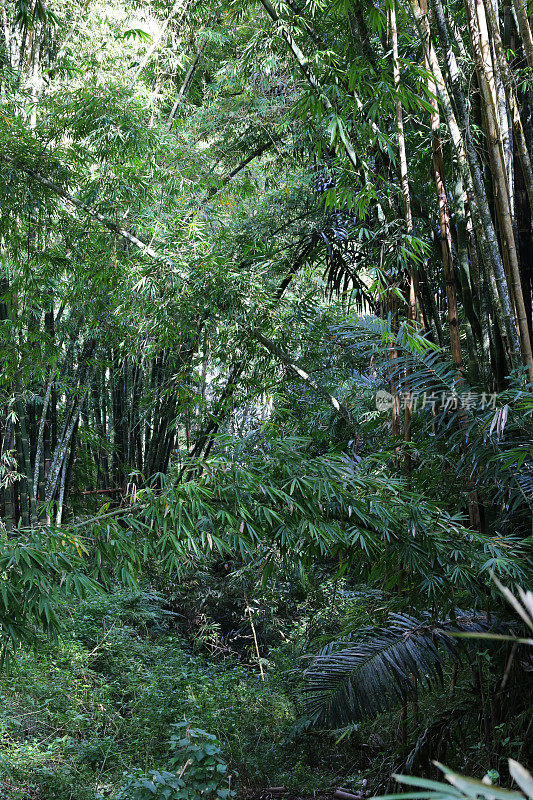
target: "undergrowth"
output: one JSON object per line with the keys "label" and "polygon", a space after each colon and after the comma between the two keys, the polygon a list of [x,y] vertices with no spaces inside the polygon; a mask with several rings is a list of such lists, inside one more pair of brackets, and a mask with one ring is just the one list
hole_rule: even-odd
{"label": "undergrowth", "polygon": [[66,629],[57,643],[42,641],[35,652],[20,652],[10,674],[0,676],[0,727],[2,738],[0,753],[0,778],[3,782],[4,796],[12,800],[35,796],[47,800],[93,800],[101,796],[113,796],[131,770],[149,771],[165,764],[173,725],[187,719],[218,738],[227,762],[238,767],[241,781],[261,783],[269,779],[268,772],[284,771],[277,745],[294,722],[295,712],[291,702],[259,680],[253,672],[238,664],[210,664],[201,656],[192,654],[176,631],[172,619],[152,594],[116,594],[81,604],[77,609],[64,610]]}
{"label": "undergrowth", "polygon": [[[105,593],[72,607],[62,607],[63,631],[57,642],[42,638],[34,651],[20,650],[9,672],[0,674],[0,795],[7,800],[181,800],[203,796],[212,800],[240,798],[269,785],[284,785],[303,794],[340,785],[357,791],[365,778],[372,793],[387,787],[392,772],[423,772],[440,756],[453,768],[482,776],[486,769],[517,753],[526,754],[524,711],[507,724],[496,724],[486,742],[481,734],[487,723],[478,709],[472,674],[483,680],[482,692],[492,681],[501,682],[500,668],[479,652],[475,666],[466,662],[456,675],[444,675],[444,686],[421,695],[417,704],[408,703],[404,717],[400,708],[371,720],[330,731],[314,729],[301,711],[302,668],[321,642],[324,629],[334,636],[344,625],[365,625],[370,611],[375,617],[377,597],[339,588],[335,602],[324,606],[322,594],[295,600],[283,623],[279,605],[255,604],[254,612],[265,674],[263,681],[247,643],[239,656],[235,642],[230,656],[216,639],[196,636],[185,619],[179,595],[171,601],[152,591]],[[216,607],[232,609],[233,599],[218,593]],[[212,617],[197,615],[200,634]],[[247,641],[240,627],[236,643]],[[194,616],[194,603],[187,618]]]}

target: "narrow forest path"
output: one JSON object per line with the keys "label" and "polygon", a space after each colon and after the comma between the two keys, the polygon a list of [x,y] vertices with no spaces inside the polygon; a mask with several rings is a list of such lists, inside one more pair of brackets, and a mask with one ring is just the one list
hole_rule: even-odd
{"label": "narrow forest path", "polygon": [[272,793],[266,790],[258,793],[246,794],[243,796],[243,800],[339,800],[338,794],[337,796],[335,792],[325,792],[318,790],[310,794],[308,793],[303,794],[290,792],[284,792]]}
{"label": "narrow forest path", "polygon": [[362,800],[367,795],[356,794],[346,789],[338,788],[330,790],[316,790],[311,793],[299,793],[284,789],[284,787],[269,787],[261,791],[246,793],[243,794],[243,800]]}

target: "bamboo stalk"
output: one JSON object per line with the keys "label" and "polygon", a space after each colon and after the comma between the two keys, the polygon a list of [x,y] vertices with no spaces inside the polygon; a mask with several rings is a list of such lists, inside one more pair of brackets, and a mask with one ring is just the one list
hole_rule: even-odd
{"label": "bamboo stalk", "polygon": [[[302,73],[310,85],[316,93],[320,101],[328,111],[335,113],[335,109],[332,103],[325,93],[311,70],[309,63],[289,31],[286,27],[281,27],[280,32],[282,37],[286,42],[297,62]],[[342,143],[347,156],[353,167],[357,169],[359,165],[359,161],[354,148],[347,136],[342,136]],[[278,23],[281,21],[270,1],[271,0],[260,0],[267,13],[274,22]]]}
{"label": "bamboo stalk", "polygon": [[35,181],[64,199],[68,203],[97,221],[111,232],[123,238],[154,260],[172,267],[174,273],[183,277],[179,272],[177,266],[171,259],[148,244],[127,229],[117,224],[107,217],[96,211],[60,186],[37,171],[4,154],[0,154],[0,160],[30,177]]}
{"label": "bamboo stalk", "polygon": [[61,473],[59,485],[59,492],[56,515],[56,523],[57,527],[61,527],[63,507],[64,496],[65,492],[65,486],[67,470],[67,465],[68,459],[67,454],[65,451],[61,469]]}
{"label": "bamboo stalk", "polygon": [[[8,534],[12,533],[15,522],[15,518],[13,502],[13,487],[11,481],[8,481],[4,489],[5,521],[6,529]],[[2,453],[4,456],[13,450],[14,443],[13,438],[14,433],[12,420],[10,417],[7,419],[3,442]],[[12,457],[9,457],[10,465],[12,465]]]}
{"label": "bamboo stalk", "polygon": [[260,671],[262,681],[266,680],[261,660],[255,626],[253,622],[252,614],[247,595],[245,590],[244,594],[251,627],[257,659]]}
{"label": "bamboo stalk", "polygon": [[503,84],[511,114],[517,150],[530,206],[533,210],[533,167],[522,122],[516,95],[514,78],[506,54],[498,27],[497,20],[492,4],[489,0],[486,5],[493,37],[495,51],[502,74]]}
{"label": "bamboo stalk", "polygon": [[29,513],[32,526],[37,524],[37,520],[36,501],[34,489],[33,476],[31,468],[30,449],[28,435],[28,430],[26,422],[26,405],[19,397],[16,402],[17,413],[19,417],[18,429],[20,437],[20,453],[22,460],[20,467],[23,471],[24,477],[21,483],[21,491],[24,495],[24,503],[27,503],[29,498]]}
{"label": "bamboo stalk", "polygon": [[527,63],[530,68],[533,68],[533,38],[529,21],[528,12],[526,6],[525,0],[513,0],[513,4],[518,24],[519,32],[522,42]]}
{"label": "bamboo stalk", "polygon": [[440,37],[447,61],[448,71],[456,105],[460,114],[463,132],[459,128],[440,66],[432,43],[427,8],[416,0],[411,0],[411,6],[433,76],[456,156],[467,193],[477,240],[489,280],[495,314],[511,365],[517,364],[520,358],[520,347],[503,264],[486,194],[480,162],[471,137],[465,99],[458,81],[459,75],[455,58],[450,42],[444,14],[440,0],[431,0]]}
{"label": "bamboo stalk", "polygon": [[[503,153],[502,134],[500,129],[498,112],[496,106],[496,91],[487,22],[483,0],[465,0],[477,72],[481,90],[481,95],[487,127],[487,144],[492,175],[495,185],[495,199],[502,243],[502,251],[515,311],[519,335],[522,360],[527,369],[529,380],[533,382],[533,357],[520,276],[520,271],[513,227],[509,188]],[[499,36],[497,23],[494,19],[493,35]],[[487,7],[493,13],[492,0],[487,0]]]}
{"label": "bamboo stalk", "polygon": [[38,433],[34,467],[34,489],[35,495],[37,498],[38,493],[40,470],[44,439],[44,433],[47,414],[51,396],[54,378],[52,376],[48,382],[43,404],[39,426]]}
{"label": "bamboo stalk", "polygon": [[184,97],[195,73],[201,61],[202,57],[207,45],[207,40],[205,40],[197,52],[187,72],[177,95],[169,116],[167,124],[168,130],[170,130],[178,108]]}
{"label": "bamboo stalk", "polygon": [[85,396],[82,396],[71,413],[70,420],[58,444],[54,458],[51,465],[45,491],[45,500],[46,504],[51,502],[58,486],[58,482],[75,427],[77,425],[83,402]]}
{"label": "bamboo stalk", "polygon": [[[400,97],[400,74],[397,25],[396,14],[396,3],[393,1],[390,7],[389,16],[392,41],[393,69],[393,75],[395,95],[396,124],[398,136],[399,167],[405,228],[406,232],[409,236],[413,236],[413,224],[409,178],[402,105]],[[409,395],[409,386],[410,368],[408,364],[405,371],[405,384],[408,397],[405,404],[404,425],[404,440],[406,445],[405,456],[405,465],[408,485],[410,488],[411,476],[411,455],[410,451],[412,412],[412,401]],[[407,316],[408,322],[413,323],[417,321],[417,267],[412,257],[409,267],[408,311]],[[398,411],[395,394],[393,396],[393,407]]]}
{"label": "bamboo stalk", "polygon": [[15,441],[17,453],[17,464],[19,468],[21,476],[18,482],[21,520],[24,527],[30,528],[30,521],[28,499],[28,488],[27,475],[24,471],[24,460],[23,449],[20,425],[15,425]]}
{"label": "bamboo stalk", "polygon": [[129,86],[130,91],[132,90],[154,52],[157,50],[165,34],[170,23],[177,14],[182,10],[182,17],[186,11],[190,0],[177,0],[169,13],[168,13],[164,22],[161,26],[158,34],[154,37],[151,45],[135,71]]}
{"label": "bamboo stalk", "polygon": [[342,417],[351,427],[356,428],[356,423],[346,406],[342,403],[320,384],[291,357],[278,345],[266,337],[257,329],[249,330],[249,334],[258,341],[270,352],[274,355],[300,377],[300,378],[314,389],[316,393],[330,405],[338,415]]}
{"label": "bamboo stalk", "polygon": [[[457,369],[458,375],[462,375],[463,367],[456,285],[453,260],[453,254],[448,197],[446,189],[444,159],[440,134],[440,117],[437,102],[432,100],[433,112],[430,119],[433,162],[433,172],[438,204],[438,212],[443,268],[446,286],[448,325],[452,358]],[[428,86],[430,96],[435,96],[436,88],[432,81]]]}

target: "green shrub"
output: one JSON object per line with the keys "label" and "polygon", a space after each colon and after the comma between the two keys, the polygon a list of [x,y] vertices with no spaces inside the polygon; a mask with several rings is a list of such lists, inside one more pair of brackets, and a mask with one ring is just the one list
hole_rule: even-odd
{"label": "green shrub", "polygon": [[171,726],[175,731],[170,740],[169,770],[152,771],[149,778],[139,773],[129,774],[127,783],[119,791],[117,800],[177,800],[194,800],[199,797],[226,800],[234,796],[227,766],[221,754],[222,750],[215,736],[195,727],[184,721]]}

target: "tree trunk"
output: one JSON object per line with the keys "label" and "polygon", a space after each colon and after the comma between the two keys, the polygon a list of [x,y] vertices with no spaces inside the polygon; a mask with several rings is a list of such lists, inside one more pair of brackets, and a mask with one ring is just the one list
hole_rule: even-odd
{"label": "tree trunk", "polygon": [[[522,361],[527,369],[529,380],[533,382],[533,358],[521,284],[518,257],[513,228],[513,218],[510,200],[510,194],[503,152],[502,134],[499,123],[499,115],[496,105],[496,89],[485,10],[482,0],[465,0],[477,73],[481,91],[482,106],[487,127],[487,144],[501,237],[503,258],[512,296],[518,328]],[[488,9],[493,12],[492,0],[486,0]],[[497,20],[493,28],[498,32]]]}
{"label": "tree trunk", "polygon": [[496,318],[506,347],[506,352],[512,366],[516,365],[520,358],[520,348],[511,300],[484,184],[482,168],[472,139],[465,99],[459,84],[459,75],[453,51],[449,39],[446,21],[440,0],[432,0],[442,45],[446,55],[449,74],[456,105],[460,113],[463,130],[462,134],[452,108],[447,88],[431,40],[427,10],[422,10],[418,0],[410,0],[435,83],[452,140],[462,178],[466,188],[477,240],[489,280]]}

